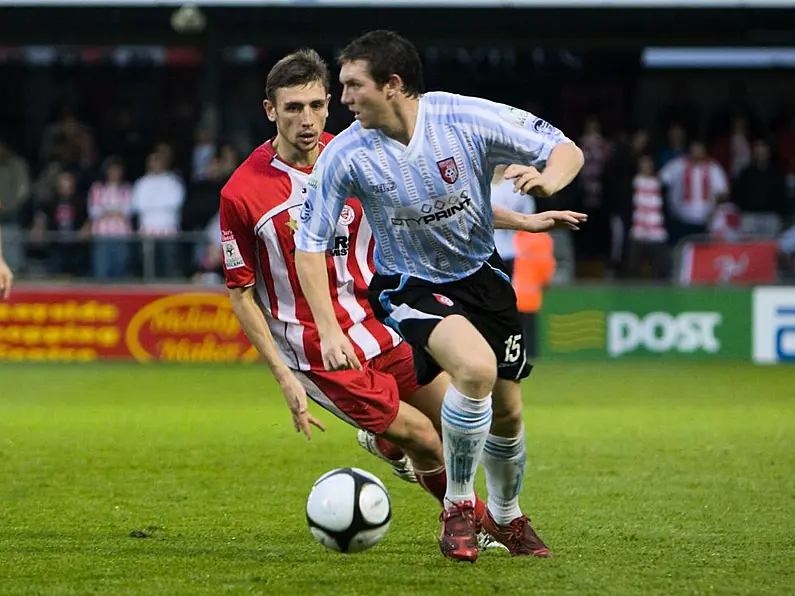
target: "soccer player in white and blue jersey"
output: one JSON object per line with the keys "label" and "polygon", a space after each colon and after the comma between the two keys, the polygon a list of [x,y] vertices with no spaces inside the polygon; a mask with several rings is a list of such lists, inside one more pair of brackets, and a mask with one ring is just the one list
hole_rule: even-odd
{"label": "soccer player in white and blue jersey", "polygon": [[[515,297],[504,265],[494,248],[490,185],[495,166],[509,163],[504,176],[513,180],[517,191],[548,197],[570,183],[583,165],[582,152],[556,128],[527,112],[486,100],[439,92],[423,93],[421,61],[413,45],[395,33],[376,30],[352,42],[341,54],[342,101],[355,113],[356,121],[329,144],[315,166],[296,237],[296,263],[299,279],[320,333],[324,363],[329,370],[361,367],[349,341],[341,331],[330,298],[325,269],[325,252],[330,246],[347,197],[359,198],[375,235],[375,275],[370,284],[368,297],[377,317],[394,328],[415,348],[417,375],[420,382],[443,369],[452,377],[442,408],[442,427],[447,475],[446,510],[443,515],[440,549],[450,559],[475,561],[479,555],[476,535],[480,526],[516,555],[549,556],[549,551],[518,506],[526,460],[520,380],[530,374]],[[487,472],[488,512],[479,520],[474,513],[474,476],[481,462]]]}

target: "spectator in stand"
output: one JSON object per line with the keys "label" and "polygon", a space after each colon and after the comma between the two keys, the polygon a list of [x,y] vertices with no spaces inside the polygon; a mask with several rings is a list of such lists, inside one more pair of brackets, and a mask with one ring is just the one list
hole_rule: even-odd
{"label": "spectator in stand", "polygon": [[[181,220],[181,230],[189,232],[195,232],[204,231],[218,213],[220,192],[228,177],[222,174],[220,158],[212,156],[207,162],[199,180],[190,185],[185,203],[182,209]],[[206,241],[190,239],[185,262],[190,262],[192,266],[201,261],[206,250]]]}
{"label": "spectator in stand", "polygon": [[646,129],[637,129],[630,138],[625,134],[620,135],[604,172],[604,195],[609,198],[611,221],[619,223],[613,235],[613,253],[614,267],[621,271],[622,275],[629,273],[629,253],[628,249],[629,232],[632,226],[633,212],[634,182],[638,167],[638,159],[650,151],[650,135]]}
{"label": "spectator in stand", "polygon": [[605,167],[610,157],[612,148],[610,142],[603,136],[600,121],[596,116],[591,116],[585,122],[584,131],[578,142],[585,156],[585,163],[578,178],[583,192],[583,204],[586,210],[600,209],[603,204],[603,191],[602,184]]}
{"label": "spectator in stand", "polygon": [[732,188],[732,202],[742,211],[742,220],[741,229],[743,233],[756,237],[773,238],[777,236],[782,228],[783,221],[789,214],[784,177],[772,162],[770,147],[764,139],[758,139],[753,143],[752,158],[750,164],[740,172]]}
{"label": "spectator in stand", "polygon": [[688,155],[676,158],[666,164],[660,172],[660,179],[666,191],[669,220],[669,241],[674,246],[685,237],[706,234],[709,222],[718,204],[727,198],[729,190],[728,180],[723,168],[708,155],[703,141],[692,141]]}
{"label": "spectator in stand", "polygon": [[52,198],[39,206],[34,216],[33,235],[43,242],[47,253],[47,271],[52,275],[84,276],[88,271],[88,258],[86,242],[90,234],[87,210],[87,202],[85,196],[78,192],[76,175],[69,171],[62,171],[56,177],[54,194]]}
{"label": "spectator in stand", "polygon": [[730,179],[734,180],[751,162],[751,139],[748,121],[744,116],[738,115],[732,118],[730,131],[722,135],[713,143],[711,153],[727,174]]}
{"label": "spectator in stand", "polygon": [[786,187],[787,201],[789,205],[795,205],[795,116],[792,116],[788,125],[779,130],[777,136],[777,151],[780,162],[780,169],[784,175]]}
{"label": "spectator in stand", "polygon": [[132,186],[125,181],[123,163],[117,158],[109,158],[103,165],[104,180],[95,182],[91,187],[89,193],[89,215],[93,240],[93,265],[94,277],[98,279],[122,278],[129,274],[130,240],[132,229]]}
{"label": "spectator in stand", "polygon": [[201,181],[205,172],[207,164],[216,154],[216,147],[215,136],[212,130],[207,127],[202,127],[197,131],[196,138],[196,143],[193,149],[192,158],[191,178],[193,182]]}
{"label": "spectator in stand", "polygon": [[666,279],[670,276],[670,250],[667,244],[668,238],[665,222],[665,211],[661,184],[656,175],[653,158],[647,154],[639,157],[637,161],[637,172],[633,180],[632,222],[629,237],[629,274],[634,278],[642,277],[646,265],[650,269],[652,278],[659,280]]}
{"label": "spectator in stand", "polygon": [[658,153],[656,162],[658,170],[662,168],[672,160],[685,155],[687,151],[687,135],[684,127],[677,123],[672,123],[666,131],[666,141]]}
{"label": "spectator in stand", "polygon": [[147,173],[133,185],[133,212],[138,216],[139,230],[144,237],[154,240],[154,254],[155,274],[160,277],[175,277],[179,275],[178,246],[176,237],[178,233],[182,206],[185,198],[185,189],[182,180],[175,174],[166,169],[166,156],[162,150],[153,152],[147,159]]}
{"label": "spectator in stand", "polygon": [[603,136],[599,120],[593,115],[586,120],[583,134],[578,141],[584,155],[585,163],[577,179],[580,190],[582,203],[579,210],[589,214],[589,223],[574,239],[580,255],[587,255],[590,270],[595,277],[602,277],[611,252],[611,243],[612,233],[610,219],[610,211],[604,200],[604,195],[602,186],[605,168],[611,154],[611,143]]}
{"label": "spectator in stand", "polygon": [[0,137],[0,225],[3,229],[1,251],[8,266],[13,272],[21,269],[24,254],[21,224],[21,216],[30,198],[30,177],[28,165],[24,159],[12,151],[9,145]]}

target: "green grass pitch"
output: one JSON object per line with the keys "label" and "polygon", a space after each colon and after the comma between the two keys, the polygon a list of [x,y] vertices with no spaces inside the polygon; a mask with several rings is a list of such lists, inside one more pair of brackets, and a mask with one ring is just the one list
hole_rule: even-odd
{"label": "green grass pitch", "polygon": [[[475,565],[448,563],[437,550],[437,505],[416,486],[403,483],[356,445],[354,431],[322,411],[329,430],[308,442],[294,433],[276,385],[262,367],[221,367],[106,365],[0,365],[0,594],[87,594],[198,595],[202,594],[331,595],[483,594],[584,595],[795,594],[795,370],[790,367],[759,368],[748,365],[669,364],[652,360],[630,363],[541,363],[524,386],[529,468],[521,501],[555,556],[549,560],[512,559],[503,553],[486,552]],[[312,482],[326,470],[355,465],[376,473],[390,488],[394,521],[384,541],[369,552],[347,556],[327,551],[312,540],[304,520],[304,502]]]}

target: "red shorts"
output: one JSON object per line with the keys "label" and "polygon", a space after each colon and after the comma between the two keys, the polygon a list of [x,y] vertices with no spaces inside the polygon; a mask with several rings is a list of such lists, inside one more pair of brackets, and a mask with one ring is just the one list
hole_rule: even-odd
{"label": "red shorts", "polygon": [[416,379],[414,365],[413,350],[405,341],[363,364],[363,370],[327,371],[297,371],[296,375],[303,385],[309,398],[350,424],[376,434],[381,434],[390,426],[398,414],[399,402],[421,388]]}

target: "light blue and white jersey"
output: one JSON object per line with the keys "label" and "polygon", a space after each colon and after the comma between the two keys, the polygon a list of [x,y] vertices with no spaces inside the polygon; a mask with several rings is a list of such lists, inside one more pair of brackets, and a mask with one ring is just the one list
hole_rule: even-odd
{"label": "light blue and white jersey", "polygon": [[437,283],[449,282],[466,277],[478,270],[494,251],[493,223],[490,194],[494,168],[498,165],[515,163],[543,168],[553,148],[560,143],[571,142],[559,130],[528,112],[486,100],[441,92],[431,92],[420,97],[416,128],[407,147],[376,130],[364,129],[356,121],[331,141],[320,155],[308,184],[308,190],[295,240],[298,249],[309,252],[320,252],[330,248],[345,200],[353,196],[360,200],[375,237],[374,268],[381,275],[404,274]]}

